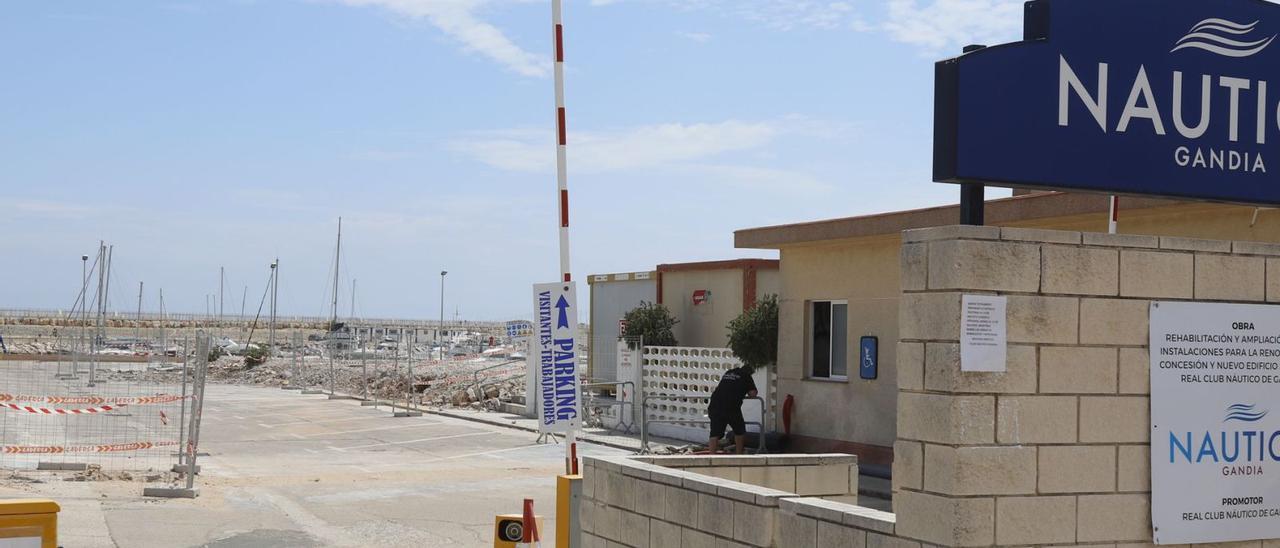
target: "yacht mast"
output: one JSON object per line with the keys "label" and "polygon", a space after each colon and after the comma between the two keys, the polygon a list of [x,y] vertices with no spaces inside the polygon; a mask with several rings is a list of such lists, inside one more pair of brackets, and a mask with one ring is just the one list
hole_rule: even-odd
{"label": "yacht mast", "polygon": [[341,242],[342,218],[339,216],[338,225],[337,242],[335,256],[335,263],[333,288],[334,288],[332,305],[331,330],[336,324],[338,312],[339,284],[339,272],[341,253]]}

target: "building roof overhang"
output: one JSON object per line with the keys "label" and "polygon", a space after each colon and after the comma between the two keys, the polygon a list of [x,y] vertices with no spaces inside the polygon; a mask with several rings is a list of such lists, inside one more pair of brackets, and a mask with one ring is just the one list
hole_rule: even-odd
{"label": "building roof overhang", "polygon": [[[742,229],[734,232],[735,247],[750,249],[780,249],[788,246],[899,234],[905,230],[957,224],[959,217],[959,205],[942,206],[792,224]],[[1052,192],[1043,192],[986,201],[985,220],[988,225],[1005,225],[1039,219],[1096,213],[1106,213],[1109,209],[1109,197],[1105,195]],[[1140,197],[1124,197],[1122,205],[1124,210],[1145,209],[1173,205],[1181,202],[1175,200]]]}

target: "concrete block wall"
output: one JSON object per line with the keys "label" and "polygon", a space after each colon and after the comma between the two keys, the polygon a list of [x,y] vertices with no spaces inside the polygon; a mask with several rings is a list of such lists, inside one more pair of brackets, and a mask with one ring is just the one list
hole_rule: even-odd
{"label": "concrete block wall", "polygon": [[637,461],[772,489],[783,491],[806,497],[812,497],[857,504],[859,473],[857,456],[843,454],[786,455],[759,456],[700,456],[696,457],[668,456],[636,457]]}
{"label": "concrete block wall", "polygon": [[[1252,303],[1280,302],[1280,245],[1255,243],[955,225],[904,232],[901,268],[903,288],[898,355],[899,392],[893,480],[896,535],[943,546],[1141,544],[1151,542],[1149,440],[1148,305],[1153,300],[1191,300]],[[960,372],[959,346],[961,296],[965,294],[1007,295],[1008,349],[1006,373]],[[807,521],[786,526],[807,528]]]}
{"label": "concrete block wall", "polygon": [[[698,548],[743,547],[772,548],[847,546],[866,546],[868,541],[882,545],[894,539],[894,515],[834,500],[857,495],[857,458],[850,455],[767,455],[732,457],[588,457],[584,459],[583,488],[579,504],[583,548],[608,547]],[[797,488],[818,496],[802,496],[793,489],[777,489],[745,482],[794,484]],[[910,543],[903,548],[919,548],[919,543]]]}

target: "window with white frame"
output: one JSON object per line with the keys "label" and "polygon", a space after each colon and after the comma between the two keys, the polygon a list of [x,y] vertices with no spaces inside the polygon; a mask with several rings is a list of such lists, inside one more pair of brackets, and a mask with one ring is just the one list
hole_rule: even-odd
{"label": "window with white frame", "polygon": [[842,380],[847,379],[847,341],[848,309],[847,300],[831,301],[811,301],[809,308],[809,318],[810,378]]}

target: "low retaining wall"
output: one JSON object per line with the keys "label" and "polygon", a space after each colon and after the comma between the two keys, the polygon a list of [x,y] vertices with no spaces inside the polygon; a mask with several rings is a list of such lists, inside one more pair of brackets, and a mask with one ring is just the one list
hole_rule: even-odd
{"label": "low retaining wall", "polygon": [[793,493],[803,496],[819,497],[853,504],[857,503],[859,471],[857,456],[842,454],[819,455],[723,456],[664,456],[632,457],[635,461],[756,486]]}
{"label": "low retaining wall", "polygon": [[857,457],[850,455],[764,455],[760,456],[687,457],[588,457],[584,459],[583,490],[579,506],[584,548],[614,546],[668,548],[715,548],[722,547],[797,548],[847,546],[883,546],[891,542],[897,548],[919,548],[920,543],[894,537],[896,522],[894,514],[840,502],[857,498]]}

